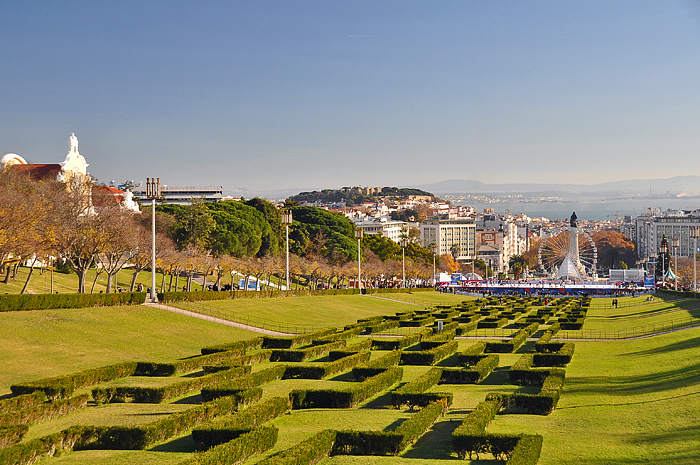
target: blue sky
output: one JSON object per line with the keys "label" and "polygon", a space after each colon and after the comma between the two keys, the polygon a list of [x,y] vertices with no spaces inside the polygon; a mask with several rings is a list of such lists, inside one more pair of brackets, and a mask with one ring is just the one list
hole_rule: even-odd
{"label": "blue sky", "polygon": [[564,2],[560,1],[322,2],[288,1],[143,1],[27,2],[0,0],[0,152],[16,152],[32,162],[58,162],[67,154],[69,133],[75,132],[92,174],[103,182],[159,176],[167,185],[222,185],[227,190],[243,188],[254,190],[333,188],[354,185],[416,185],[448,179],[473,179],[485,182],[553,182],[590,183],[639,178],[659,178],[700,173],[700,1],[642,1]]}

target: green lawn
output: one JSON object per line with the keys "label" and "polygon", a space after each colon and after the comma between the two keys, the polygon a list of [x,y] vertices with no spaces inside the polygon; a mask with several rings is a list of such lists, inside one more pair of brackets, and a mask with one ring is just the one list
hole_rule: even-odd
{"label": "green lawn", "polygon": [[[499,415],[486,431],[494,433],[537,433],[545,436],[540,464],[565,464],[700,463],[700,327],[644,339],[606,342],[576,342],[576,352],[568,369],[563,393],[557,409],[549,416],[519,415]],[[197,354],[202,346],[253,337],[255,334],[159,310],[138,306],[88,309],[0,313],[0,322],[5,332],[0,347],[0,394],[9,392],[9,384],[127,360],[168,361]],[[434,465],[461,462],[453,455],[450,435],[464,416],[491,392],[537,392],[537,388],[509,385],[507,370],[524,352],[535,350],[531,340],[514,354],[500,354],[500,366],[481,385],[439,385],[432,390],[453,392],[455,400],[447,415],[401,457],[332,457],[320,462],[325,465],[360,464]],[[417,308],[413,305],[358,295],[238,300],[197,303],[211,310],[240,312],[294,323],[342,326],[363,317]],[[413,413],[391,408],[389,394],[384,392],[352,410],[315,409],[295,411],[272,421],[280,430],[278,444],[270,451],[247,462],[253,464],[326,428],[391,429]],[[113,404],[90,408],[32,426],[27,438],[40,437],[73,424],[141,424],[201,402],[197,393],[162,404]],[[123,451],[81,451],[48,460],[41,463],[118,465],[135,463],[158,464],[177,463],[190,455],[195,445],[187,434],[145,452]],[[645,316],[639,311],[650,311],[660,317],[694,311],[690,301],[618,308],[615,314],[608,308],[609,300],[595,300],[587,318],[601,325],[625,320],[632,324]],[[324,380],[279,380],[264,386],[264,397],[285,396],[294,388],[340,386],[353,381],[347,372]],[[114,385],[157,385],[174,381],[178,378],[130,378],[106,383]],[[405,366],[402,382],[409,382],[430,368]],[[455,355],[438,363],[442,366],[455,366]],[[459,351],[476,342],[459,340]],[[435,293],[425,293],[428,299],[445,296]],[[256,371],[271,365],[268,361],[255,367]]]}
{"label": "green lawn", "polygon": [[14,383],[64,374],[124,361],[169,361],[198,354],[202,346],[254,337],[254,333],[143,306],[124,306],[0,313],[0,326],[3,330],[3,335],[0,339],[0,395],[10,393],[9,386]]}

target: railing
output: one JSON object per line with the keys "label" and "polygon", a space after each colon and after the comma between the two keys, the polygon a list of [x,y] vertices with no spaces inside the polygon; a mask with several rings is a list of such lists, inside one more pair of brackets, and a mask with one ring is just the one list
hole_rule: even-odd
{"label": "railing", "polygon": [[700,318],[689,317],[689,318],[649,325],[640,326],[628,329],[624,329],[613,331],[594,330],[560,331],[554,337],[554,339],[566,339],[571,340],[575,339],[590,340],[616,340],[631,339],[656,335],[693,327],[700,327]]}

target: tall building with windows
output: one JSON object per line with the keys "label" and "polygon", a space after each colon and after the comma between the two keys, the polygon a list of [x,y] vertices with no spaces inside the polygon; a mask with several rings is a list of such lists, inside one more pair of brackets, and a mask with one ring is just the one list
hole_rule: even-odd
{"label": "tall building with windows", "polygon": [[668,210],[664,212],[652,212],[638,216],[629,222],[623,222],[621,229],[635,244],[638,258],[642,259],[655,256],[658,254],[663,236],[666,236],[670,245],[673,238],[679,237],[679,249],[671,251],[672,255],[677,253],[679,257],[689,257],[693,256],[694,241],[690,236],[691,227],[700,227],[700,211]]}
{"label": "tall building with windows", "polygon": [[437,255],[452,255],[454,251],[457,256],[457,260],[470,260],[475,257],[476,249],[476,227],[473,218],[440,219],[436,217],[422,222],[420,226],[421,242],[424,247],[430,248],[433,243],[437,246]]}

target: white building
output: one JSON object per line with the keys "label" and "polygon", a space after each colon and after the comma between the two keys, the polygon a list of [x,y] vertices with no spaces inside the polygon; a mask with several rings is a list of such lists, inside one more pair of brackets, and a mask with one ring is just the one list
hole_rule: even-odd
{"label": "white building", "polygon": [[452,255],[453,247],[458,248],[457,256],[457,260],[470,260],[475,257],[476,249],[476,227],[473,219],[469,218],[447,219],[441,219],[434,218],[426,220],[420,224],[420,232],[421,242],[424,247],[431,248],[432,243],[436,245],[438,255]]}
{"label": "white building", "polygon": [[[689,257],[693,255],[694,241],[690,236],[691,227],[700,228],[700,211],[668,210],[664,212],[642,214],[633,220],[633,233],[628,231],[627,235],[636,242],[637,257],[641,259],[658,255],[663,235],[667,237],[671,255],[678,254],[679,257]],[[675,236],[680,239],[678,250],[672,247],[672,240]],[[624,228],[628,230],[632,227],[628,225]]]}
{"label": "white building", "polygon": [[[222,186],[174,186],[162,185],[161,190],[162,198],[167,204],[188,205],[192,203],[192,199],[201,199],[208,202],[215,202],[223,200],[223,190]],[[138,197],[145,197],[146,193],[146,188],[141,186],[131,188],[134,195]]]}
{"label": "white building", "polygon": [[408,223],[401,221],[397,221],[389,220],[385,218],[373,221],[364,221],[356,222],[357,228],[362,229],[365,234],[380,234],[397,243],[399,243],[403,234],[408,235]]}

